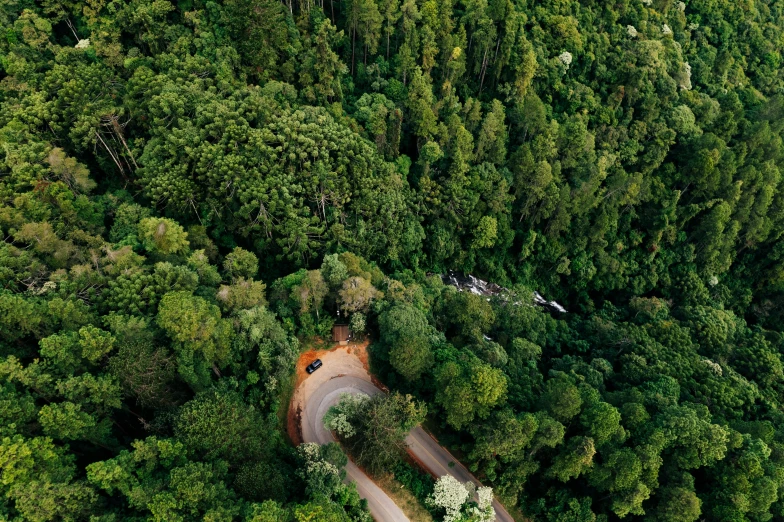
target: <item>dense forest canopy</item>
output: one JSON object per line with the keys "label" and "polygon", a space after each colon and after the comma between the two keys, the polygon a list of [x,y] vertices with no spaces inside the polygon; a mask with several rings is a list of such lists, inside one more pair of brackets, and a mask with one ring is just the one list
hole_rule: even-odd
{"label": "dense forest canopy", "polygon": [[[354,488],[341,483],[346,457],[337,445],[291,447],[281,429],[302,342],[328,335],[339,310],[355,334],[371,336],[372,369],[391,387],[426,406],[429,422],[503,500],[535,520],[760,521],[784,519],[784,190],[780,168],[784,155],[784,3],[778,0],[231,0],[6,0],[0,3],[0,502],[0,518],[11,520],[129,520],[366,521],[370,515]],[[477,274],[506,288],[491,300],[445,286],[437,275],[448,270]],[[569,313],[552,315],[532,304],[533,289],[565,305]]]}

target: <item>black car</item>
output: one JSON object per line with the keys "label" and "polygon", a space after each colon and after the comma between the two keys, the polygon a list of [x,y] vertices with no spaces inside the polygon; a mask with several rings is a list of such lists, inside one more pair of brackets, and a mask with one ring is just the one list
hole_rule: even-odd
{"label": "black car", "polygon": [[320,359],[316,359],[316,360],[309,365],[308,365],[306,369],[307,373],[311,374],[321,367],[323,363]]}

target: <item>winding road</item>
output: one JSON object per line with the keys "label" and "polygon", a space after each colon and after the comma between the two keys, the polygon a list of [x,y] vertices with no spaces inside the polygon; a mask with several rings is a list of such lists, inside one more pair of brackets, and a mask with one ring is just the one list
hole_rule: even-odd
{"label": "winding road", "polygon": [[[333,351],[323,353],[320,357],[323,362],[322,368],[305,378],[295,391],[291,407],[299,412],[301,435],[303,441],[324,444],[335,440],[332,434],[324,426],[322,420],[324,415],[331,406],[337,403],[343,393],[364,393],[368,395],[383,393],[372,381],[370,376],[360,360],[349,347],[341,347]],[[430,435],[418,426],[406,438],[411,455],[432,474],[438,477],[449,474],[464,483],[470,481],[478,485],[479,481]],[[360,469],[350,460],[346,467],[347,479],[356,482],[359,495],[367,500],[370,511],[377,522],[405,522],[410,521],[398,506]],[[498,522],[515,522],[498,501],[494,500],[493,506]]]}

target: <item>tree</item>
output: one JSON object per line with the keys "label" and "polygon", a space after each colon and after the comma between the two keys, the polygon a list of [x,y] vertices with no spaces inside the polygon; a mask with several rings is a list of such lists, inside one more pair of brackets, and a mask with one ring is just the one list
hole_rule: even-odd
{"label": "tree", "polygon": [[488,422],[472,427],[471,431],[476,441],[469,457],[473,461],[485,460],[489,462],[487,467],[491,469],[499,461],[507,463],[524,457],[524,452],[530,445],[538,428],[538,422],[535,416],[528,414],[517,416],[510,410],[505,409],[493,413]]}
{"label": "tree", "polygon": [[477,506],[470,508],[470,514],[479,522],[492,522],[496,520],[496,514],[492,505],[493,499],[493,492],[492,488],[485,486],[480,486],[477,490]]}
{"label": "tree", "polygon": [[400,0],[381,0],[379,3],[379,9],[383,17],[384,27],[384,33],[386,36],[386,58],[389,59],[390,53],[390,42],[391,38],[394,33],[394,26],[401,14],[400,11]]}
{"label": "tree", "polygon": [[728,447],[730,432],[728,428],[720,425],[711,423],[711,415],[705,406],[689,405],[667,407],[657,420],[670,444],[674,462],[683,469],[689,469],[712,464],[725,458]]}
{"label": "tree", "polygon": [[193,295],[188,292],[168,292],[161,300],[157,317],[157,323],[175,343],[175,350],[178,355],[178,369],[181,376],[192,386],[198,387],[209,380],[207,368],[227,362],[229,355],[231,330],[228,324],[222,319],[218,307],[210,304],[202,298]]}
{"label": "tree", "polygon": [[484,297],[468,292],[455,292],[446,299],[442,314],[443,321],[468,341],[480,341],[484,339],[484,334],[489,331],[495,320],[495,313],[492,307]]}
{"label": "tree", "polygon": [[414,134],[419,138],[420,142],[424,143],[431,139],[436,132],[437,118],[433,110],[434,101],[432,90],[432,86],[429,80],[429,76],[425,75],[418,66],[414,70],[408,91],[408,96],[406,104],[410,114],[409,119],[413,124],[415,129]]}
{"label": "tree", "polygon": [[363,314],[358,312],[351,315],[351,318],[349,324],[349,328],[353,336],[360,339],[364,337],[366,331],[367,325],[366,316]]}
{"label": "tree", "polygon": [[312,442],[298,445],[297,452],[301,464],[298,473],[306,484],[306,492],[314,501],[294,508],[295,519],[305,521],[327,520],[336,522],[341,521],[358,520],[362,522],[369,522],[371,519],[364,501],[360,501],[355,484],[344,484],[345,472],[344,467],[348,460],[338,444],[332,443],[320,446]]}
{"label": "tree", "polygon": [[590,477],[591,483],[603,490],[610,491],[613,495],[612,509],[618,516],[623,517],[630,513],[640,515],[645,513],[642,504],[650,495],[650,489],[641,480],[643,464],[637,454],[631,448],[622,448],[611,453],[604,463],[594,469]]}
{"label": "tree", "polygon": [[243,278],[238,278],[230,285],[222,285],[216,293],[216,297],[223,309],[233,313],[239,310],[266,306],[267,303],[265,295],[266,285],[259,281],[247,280]]}
{"label": "tree", "polygon": [[177,384],[177,366],[176,361],[172,353],[166,349],[155,345],[150,332],[143,332],[139,336],[133,335],[121,340],[116,354],[109,359],[109,371],[117,378],[126,394],[134,398],[140,404],[145,407],[162,408],[174,406],[182,399],[183,395]]}
{"label": "tree", "polygon": [[491,247],[495,244],[497,237],[497,231],[498,227],[496,218],[488,216],[483,216],[480,220],[478,225],[474,233],[475,238],[472,243],[472,248],[487,248]]}
{"label": "tree", "polygon": [[331,498],[337,495],[345,486],[342,482],[345,476],[343,468],[347,462],[347,458],[335,443],[323,446],[313,443],[304,443],[297,447],[298,456],[304,461],[304,465],[299,472],[306,483],[306,492],[312,497],[317,498],[321,496]]}
{"label": "tree", "polygon": [[152,252],[158,252],[165,255],[178,253],[188,248],[187,233],[177,222],[167,218],[151,218],[143,218],[138,225],[138,236],[145,249]]}
{"label": "tree", "polygon": [[583,411],[580,417],[581,422],[587,431],[587,434],[593,438],[597,446],[601,446],[613,439],[620,439],[624,436],[624,431],[620,424],[621,418],[621,414],[616,408],[606,402],[601,402]]}
{"label": "tree", "polygon": [[103,438],[95,432],[96,420],[89,414],[81,411],[81,405],[69,402],[44,405],[39,412],[39,421],[45,434],[56,439],[73,440],[88,439],[92,438],[97,439]]}
{"label": "tree", "polygon": [[260,2],[250,2],[246,0],[229,0],[222,11],[223,26],[227,28],[243,60],[249,67],[254,76],[260,80],[267,80],[281,73],[285,73],[286,65],[287,48],[295,43],[291,38],[286,17],[286,11],[283,3],[272,0],[264,0]]}
{"label": "tree", "polygon": [[340,259],[339,254],[331,254],[324,257],[321,267],[321,272],[324,279],[332,290],[333,289],[340,287],[347,278],[348,280],[348,272],[346,266]]}
{"label": "tree", "polygon": [[239,278],[252,279],[256,276],[258,269],[258,259],[253,253],[236,246],[226,257],[223,265],[225,270],[232,278],[237,279]]}
{"label": "tree", "polygon": [[358,31],[364,44],[364,63],[367,64],[367,56],[369,52],[372,55],[376,54],[381,34],[381,28],[383,20],[375,0],[356,0],[359,5],[359,11],[358,19],[355,26],[355,31]]}
{"label": "tree", "polygon": [[359,463],[374,472],[390,469],[405,451],[406,446],[405,438],[412,429],[424,420],[426,409],[425,404],[414,402],[412,396],[394,393],[390,395],[378,395],[358,399],[351,396],[344,396],[338,405],[332,407],[325,417],[325,424],[340,433],[349,452]]}
{"label": "tree", "polygon": [[469,490],[465,486],[450,475],[444,475],[436,481],[433,493],[427,499],[428,504],[434,507],[446,511],[443,520],[447,522],[457,521],[460,517],[462,508],[470,496]]}
{"label": "tree", "polygon": [[269,431],[269,427],[256,408],[245,403],[237,393],[213,391],[200,394],[194,399],[183,405],[174,422],[175,433],[180,441],[190,450],[202,455],[207,459],[221,458],[237,464],[251,460],[257,460],[266,456],[276,442],[274,438],[264,438],[260,435]]}
{"label": "tree", "polygon": [[298,522],[314,522],[318,521],[331,522],[351,522],[351,517],[336,504],[325,504],[322,502],[313,501],[303,505],[299,505],[294,508],[294,519]]}
{"label": "tree", "polygon": [[272,499],[277,502],[286,503],[295,487],[292,478],[294,470],[283,461],[271,459],[267,461],[254,462],[242,465],[237,472],[234,484],[235,489],[246,499],[261,501],[265,499]]}
{"label": "tree", "polygon": [[660,499],[657,508],[653,514],[656,520],[670,520],[680,522],[694,522],[700,518],[702,501],[693,490],[677,486],[675,487],[666,487],[661,489],[659,495]]}
{"label": "tree", "polygon": [[383,313],[379,316],[379,329],[380,339],[388,345],[390,362],[395,370],[411,382],[417,379],[432,365],[433,360],[429,337],[430,331],[426,316],[418,309],[408,304],[398,304]]}
{"label": "tree", "polygon": [[4,496],[19,514],[27,519],[42,522],[60,517],[64,519],[74,519],[88,515],[97,502],[96,492],[88,485],[81,481],[76,480],[76,470],[73,457],[63,447],[56,445],[47,437],[24,438],[20,434],[0,440],[0,465]]}
{"label": "tree", "polygon": [[251,505],[249,513],[245,519],[249,522],[277,522],[290,519],[290,514],[289,510],[283,507],[274,500],[266,500],[260,504],[255,503]]}
{"label": "tree", "polygon": [[593,458],[596,452],[593,440],[587,437],[573,437],[567,444],[563,451],[559,453],[553,461],[552,466],[547,470],[547,475],[554,477],[562,482],[566,482],[587,472],[593,465]]}
{"label": "tree", "polygon": [[318,27],[316,34],[312,36],[311,48],[304,59],[300,75],[301,82],[308,86],[303,96],[311,102],[328,103],[343,99],[342,84],[343,77],[349,70],[332,49],[343,39],[343,31],[339,31],[327,20],[323,20]]}
{"label": "tree", "polygon": [[543,392],[540,398],[540,404],[542,408],[546,410],[556,419],[562,422],[568,421],[580,412],[582,401],[579,391],[570,381],[566,375],[562,374],[558,374],[546,381]]}
{"label": "tree", "polygon": [[140,513],[156,521],[209,517],[221,514],[232,517],[239,516],[240,507],[234,492],[227,487],[225,481],[228,475],[228,468],[225,462],[217,461],[210,463],[189,461],[185,447],[177,440],[149,437],[134,442],[131,450],[122,450],[118,456],[108,460],[95,462],[87,466],[87,478],[89,482],[107,493],[123,497]]}
{"label": "tree", "polygon": [[81,164],[74,159],[68,157],[62,149],[55,147],[50,151],[46,160],[49,164],[52,172],[56,178],[62,180],[73,190],[88,192],[95,188],[97,185],[93,180],[89,178],[89,171],[85,165]]}
{"label": "tree", "polygon": [[375,299],[383,295],[372,285],[370,281],[364,278],[354,276],[345,280],[338,293],[340,306],[348,312],[367,312],[370,306]]}
{"label": "tree", "polygon": [[501,165],[506,157],[506,133],[504,105],[498,100],[493,100],[490,111],[486,115],[482,123],[477,141],[476,158],[477,161],[488,161],[497,165]]}
{"label": "tree", "polygon": [[304,314],[312,311],[316,313],[317,318],[319,318],[319,311],[322,307],[324,300],[328,294],[329,290],[320,270],[312,270],[307,272],[307,274],[302,283],[293,289],[293,295],[300,305],[300,312]]}
{"label": "tree", "polygon": [[507,378],[500,370],[485,364],[474,357],[460,363],[454,362],[447,362],[436,370],[436,377],[437,389],[435,401],[444,408],[447,422],[456,429],[461,429],[467,426],[477,417],[486,419],[493,407],[502,403],[506,395],[507,385]]}

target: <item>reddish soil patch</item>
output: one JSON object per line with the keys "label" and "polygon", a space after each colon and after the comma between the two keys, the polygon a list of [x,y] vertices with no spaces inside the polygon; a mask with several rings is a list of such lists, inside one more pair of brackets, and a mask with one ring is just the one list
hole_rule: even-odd
{"label": "reddish soil patch", "polygon": [[369,355],[367,349],[369,345],[369,341],[366,340],[360,343],[353,343],[348,346],[348,353],[356,355],[361,361],[363,366],[368,373],[370,373],[369,362]]}
{"label": "reddish soil patch", "polygon": [[361,362],[366,371],[371,375],[371,379],[374,385],[387,392],[388,388],[370,373],[368,348],[369,344],[368,340],[343,346],[333,343],[328,343],[321,340],[310,345],[319,349],[310,348],[301,354],[296,365],[296,374],[294,386],[294,391],[287,415],[287,430],[290,438],[295,445],[302,443],[301,418],[301,407],[295,407],[296,391],[309,374],[306,371],[307,366],[327,353],[340,349],[345,349],[348,353],[356,356]]}
{"label": "reddish soil patch", "polygon": [[307,366],[319,358],[325,353],[331,352],[340,347],[336,345],[328,349],[320,350],[316,350],[310,349],[302,353],[299,358],[296,365],[296,373],[295,390],[309,374],[306,371]]}
{"label": "reddish soil patch", "polygon": [[303,442],[301,423],[301,418],[302,412],[301,407],[297,407],[295,411],[294,407],[290,407],[287,417],[287,431],[292,442],[296,447]]}

